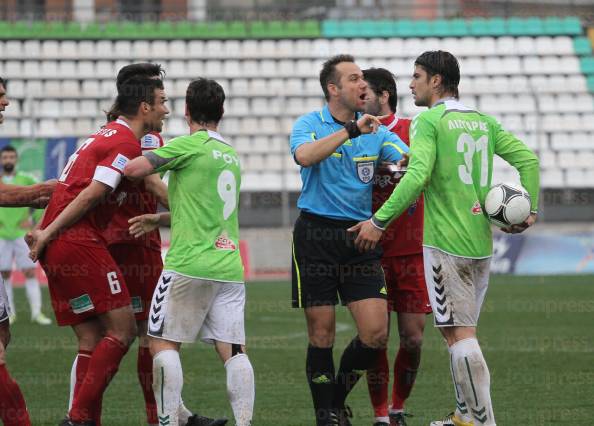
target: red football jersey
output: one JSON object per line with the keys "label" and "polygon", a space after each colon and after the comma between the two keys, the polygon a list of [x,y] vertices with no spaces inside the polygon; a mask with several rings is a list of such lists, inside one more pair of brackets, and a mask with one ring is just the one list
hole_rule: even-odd
{"label": "red football jersey", "polygon": [[41,227],[45,228],[94,180],[100,181],[114,189],[101,203],[90,210],[77,222],[62,232],[58,237],[59,239],[91,246],[104,246],[106,242],[102,234],[117,208],[121,206],[132,187],[131,182],[123,178],[123,169],[129,160],[141,155],[140,143],[125,121],[119,120],[108,124],[86,140],[69,159],[59,179],[46,211]]}
{"label": "red football jersey", "polygon": [[[158,229],[139,238],[135,238],[128,233],[129,226],[128,220],[133,217],[145,214],[153,214],[157,212],[157,201],[155,197],[145,189],[145,185],[142,181],[140,184],[134,186],[127,196],[125,201],[117,211],[113,217],[106,230],[104,236],[107,241],[108,245],[115,244],[131,244],[138,245],[161,251],[161,243],[160,234]],[[159,133],[154,132],[146,135],[140,140],[140,146],[143,153],[147,151],[156,149],[164,145],[162,137]]]}
{"label": "red football jersey", "polygon": [[[400,217],[394,220],[384,233],[382,240],[382,245],[385,256],[401,256],[420,253],[422,252],[423,231],[423,196],[421,195]],[[380,168],[374,177],[373,200],[373,211],[378,210],[391,194],[399,180],[393,177],[392,173]],[[409,146],[409,130],[411,119],[398,118],[393,114],[382,121],[387,128],[398,135]]]}

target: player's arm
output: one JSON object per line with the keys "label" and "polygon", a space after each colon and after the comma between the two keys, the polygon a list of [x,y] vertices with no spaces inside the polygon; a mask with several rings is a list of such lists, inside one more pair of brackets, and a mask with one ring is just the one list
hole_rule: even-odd
{"label": "player's arm", "polygon": [[56,184],[56,180],[51,180],[46,182],[28,186],[19,186],[8,184],[0,183],[0,206],[5,207],[21,207],[25,206],[37,208],[42,208],[46,206],[52,193],[54,191]]}
{"label": "player's arm", "polygon": [[167,185],[163,182],[158,173],[154,173],[149,175],[144,178],[144,182],[146,190],[155,196],[158,202],[163,206],[169,210],[168,197],[168,190]]}
{"label": "player's arm", "polygon": [[154,173],[154,168],[150,161],[143,155],[132,160],[128,163],[124,169],[124,175],[131,179],[141,179]]}
{"label": "player's arm", "polygon": [[420,114],[413,123],[411,134],[411,153],[407,171],[388,199],[376,213],[369,220],[361,222],[348,230],[358,233],[355,244],[360,251],[364,251],[374,248],[382,236],[383,232],[392,221],[403,213],[419,196],[429,181],[436,159],[436,128],[424,117]]}
{"label": "player's arm", "polygon": [[498,126],[496,133],[495,146],[495,153],[519,171],[521,183],[528,192],[531,199],[531,214],[527,220],[522,224],[514,225],[508,228],[502,228],[503,232],[514,233],[519,233],[531,226],[536,222],[538,207],[540,183],[540,168],[538,158],[533,151],[514,135]]}
{"label": "player's arm", "polygon": [[124,169],[124,175],[129,178],[136,179],[140,179],[157,172],[161,173],[170,170],[182,169],[198,152],[189,152],[188,145],[186,142],[186,138],[182,136],[171,140],[168,144],[159,148],[149,151],[144,152],[142,156],[136,158],[129,162]]}
{"label": "player's arm", "polygon": [[33,261],[37,261],[46,245],[60,233],[78,221],[91,209],[114,189],[105,183],[97,180],[92,180],[90,184],[82,191],[77,196],[58,216],[53,222],[48,225],[45,229],[33,231],[31,236],[32,242],[30,257]]}
{"label": "player's arm", "polygon": [[156,229],[160,226],[171,226],[171,216],[169,212],[162,212],[164,213],[150,214],[145,214],[131,218],[128,222],[130,224],[129,233],[136,238],[138,238]]}
{"label": "player's arm", "polygon": [[[301,167],[310,167],[322,161],[332,155],[336,150],[339,147],[349,139],[349,135],[345,127],[336,132],[320,139],[316,139],[315,132],[313,128],[307,122],[306,118],[302,117],[296,122],[291,134],[290,140],[291,150],[295,160]],[[362,134],[366,134],[375,132],[381,124],[380,118],[366,114],[357,120],[357,126]]]}

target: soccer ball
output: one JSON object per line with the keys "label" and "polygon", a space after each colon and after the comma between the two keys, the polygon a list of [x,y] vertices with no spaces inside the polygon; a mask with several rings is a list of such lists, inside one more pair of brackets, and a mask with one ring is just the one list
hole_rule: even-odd
{"label": "soccer ball", "polygon": [[519,184],[513,183],[501,183],[491,187],[485,199],[485,210],[491,222],[500,227],[508,227],[512,225],[523,223],[529,217],[531,204],[530,196],[526,190]]}

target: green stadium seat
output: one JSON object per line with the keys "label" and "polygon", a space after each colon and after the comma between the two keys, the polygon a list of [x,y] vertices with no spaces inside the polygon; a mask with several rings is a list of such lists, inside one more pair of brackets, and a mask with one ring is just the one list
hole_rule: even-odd
{"label": "green stadium seat", "polygon": [[340,34],[339,37],[361,37],[360,30],[360,26],[359,21],[355,20],[344,20],[339,23]]}
{"label": "green stadium seat", "polygon": [[81,33],[80,38],[85,39],[97,39],[101,38],[102,34],[102,29],[100,25],[94,22],[90,23],[83,24],[80,29]]}
{"label": "green stadium seat", "polygon": [[396,35],[395,30],[394,21],[390,20],[379,20],[375,21],[376,29],[376,37],[391,37]]}
{"label": "green stadium seat", "polygon": [[21,39],[28,38],[30,35],[30,27],[29,23],[20,21],[16,21],[18,22],[13,23],[11,30],[11,37],[9,38],[14,38]]}
{"label": "green stadium seat", "polygon": [[373,20],[365,20],[363,21],[359,21],[354,27],[356,32],[358,33],[357,36],[362,37],[369,37],[367,38],[375,37],[380,37],[379,30],[377,25],[377,21]]}
{"label": "green stadium seat", "polygon": [[450,36],[456,36],[458,37],[465,36],[469,35],[468,21],[461,19],[454,19],[450,21]]}
{"label": "green stadium seat", "polygon": [[469,25],[469,31],[470,35],[479,36],[488,35],[487,19],[478,17],[480,18],[474,18],[470,20]]}
{"label": "green stadium seat", "polygon": [[[44,38],[63,39],[67,38],[66,28],[66,24],[61,21],[52,21],[46,24],[46,30],[45,35],[43,35]],[[29,24],[29,29],[30,33],[33,27]]]}
{"label": "green stadium seat", "polygon": [[302,22],[303,37],[307,37],[314,38],[321,37],[322,35],[320,24],[318,21],[314,20],[307,20]]}
{"label": "green stadium seat", "polygon": [[82,38],[83,32],[82,34],[81,26],[80,22],[71,21],[66,24],[65,33],[66,38],[69,39],[78,39]]}
{"label": "green stadium seat", "polygon": [[564,26],[563,22],[560,18],[556,17],[548,17],[543,20],[543,35],[548,35],[552,36],[564,34]]}
{"label": "green stadium seat", "polygon": [[565,31],[565,34],[576,35],[581,35],[583,32],[581,22],[579,18],[575,17],[567,17],[562,20],[563,24],[563,27]]}
{"label": "green stadium seat", "polygon": [[413,27],[414,37],[420,37],[433,36],[433,29],[432,22],[427,20],[414,20],[413,23]]}
{"label": "green stadium seat", "polygon": [[573,41],[575,53],[578,55],[582,56],[587,55],[591,55],[592,53],[592,46],[589,38],[585,37],[576,37]]}
{"label": "green stadium seat", "polygon": [[594,74],[594,57],[584,57],[580,59],[580,63],[581,69],[584,74],[589,75]]}
{"label": "green stadium seat", "polygon": [[[152,25],[153,31],[154,36],[150,38],[154,38],[169,39],[176,38],[176,28],[174,24],[170,21],[160,21],[157,23]],[[141,29],[143,25],[144,27],[145,22],[141,23]],[[150,31],[148,27],[146,31],[149,31],[149,38],[150,36]],[[141,32],[144,33],[144,31]]]}
{"label": "green stadium seat", "polygon": [[497,36],[506,35],[507,33],[506,24],[506,20],[502,18],[492,18],[487,20],[487,29],[488,33],[484,35]]}
{"label": "green stadium seat", "polygon": [[413,21],[405,19],[401,20],[395,22],[395,31],[397,36],[402,37],[411,37],[415,36],[415,27]]}
{"label": "green stadium seat", "polygon": [[323,20],[321,26],[321,35],[326,38],[333,38],[340,37],[340,30],[339,21],[333,20]]}
{"label": "green stadium seat", "polygon": [[266,22],[262,21],[253,21],[249,23],[248,31],[248,35],[253,38],[265,38],[267,34]]}
{"label": "green stadium seat", "polygon": [[451,26],[449,20],[438,19],[438,20],[431,21],[430,25],[431,27],[431,34],[435,36],[442,37],[449,36],[451,31]]}
{"label": "green stadium seat", "polygon": [[241,39],[246,37],[248,32],[246,26],[245,22],[241,21],[232,21],[228,23],[227,31],[229,38],[234,38]]}

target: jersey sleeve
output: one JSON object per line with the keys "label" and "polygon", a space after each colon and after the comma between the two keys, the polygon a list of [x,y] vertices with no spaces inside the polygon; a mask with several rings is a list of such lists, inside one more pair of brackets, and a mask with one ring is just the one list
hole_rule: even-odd
{"label": "jersey sleeve", "polygon": [[179,137],[173,139],[166,145],[143,154],[152,164],[156,172],[163,173],[169,170],[175,170],[184,168],[197,153],[196,149],[190,149],[185,137]]}
{"label": "jersey sleeve", "polygon": [[307,116],[301,116],[295,123],[292,130],[290,137],[290,150],[293,157],[295,160],[295,153],[297,149],[302,145],[308,143],[314,142],[317,138],[314,126],[312,125]]}
{"label": "jersey sleeve", "polygon": [[531,149],[527,147],[524,143],[511,133],[502,129],[498,122],[495,130],[495,153],[519,171],[521,183],[530,195],[531,201],[531,211],[536,212],[538,208],[538,202],[540,183],[539,161],[537,157]]}
{"label": "jersey sleeve", "polygon": [[96,167],[93,179],[103,183],[113,189],[117,188],[123,176],[123,172],[124,168],[129,161],[141,154],[140,145],[137,141],[127,141],[117,142],[116,140]]}
{"label": "jersey sleeve", "polygon": [[396,162],[403,158],[404,154],[409,152],[409,147],[401,140],[399,136],[383,127],[379,132],[383,132],[378,136],[382,137],[383,141],[381,148],[380,157],[383,161]]}
{"label": "jersey sleeve", "polygon": [[425,187],[429,180],[436,160],[436,129],[433,123],[424,115],[420,113],[412,122],[410,131],[411,145],[410,158],[406,173],[388,199],[374,215],[374,220],[383,226],[387,226],[394,219],[400,216],[418,197]]}

